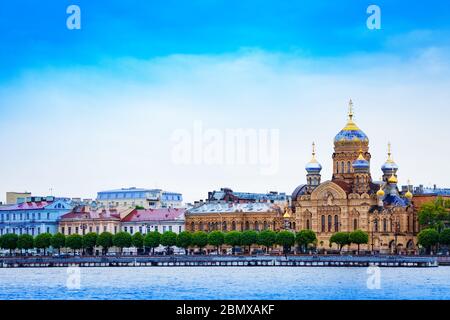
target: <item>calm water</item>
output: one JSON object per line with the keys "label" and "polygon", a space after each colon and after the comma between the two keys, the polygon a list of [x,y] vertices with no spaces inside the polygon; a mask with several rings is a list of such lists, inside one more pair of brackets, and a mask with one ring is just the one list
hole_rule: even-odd
{"label": "calm water", "polygon": [[296,267],[211,267],[186,268],[178,267],[150,267],[146,268],[132,267],[129,268],[80,268],[80,289],[68,289],[66,285],[68,276],[66,268],[50,268],[0,269],[0,299],[365,299],[450,299],[450,267],[426,268],[381,268],[381,289],[367,289],[367,268],[338,268],[324,267],[320,268]]}

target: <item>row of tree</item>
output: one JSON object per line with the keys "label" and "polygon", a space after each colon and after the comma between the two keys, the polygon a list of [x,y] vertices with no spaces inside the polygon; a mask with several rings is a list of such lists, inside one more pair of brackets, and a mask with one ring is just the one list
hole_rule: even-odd
{"label": "row of tree", "polygon": [[53,235],[49,233],[42,233],[33,238],[31,235],[25,234],[21,235],[11,234],[6,234],[0,237],[0,248],[12,251],[18,249],[22,253],[34,248],[43,250],[45,255],[47,249],[51,247],[59,252],[63,247],[74,251],[83,249],[83,253],[92,254],[95,247],[102,247],[102,254],[106,254],[111,247],[118,247],[122,253],[123,248],[129,248],[133,247],[139,249],[150,248],[154,254],[154,249],[161,245],[166,247],[168,251],[172,246],[187,249],[196,247],[202,249],[207,246],[213,246],[219,251],[222,245],[227,245],[233,247],[233,253],[236,247],[241,246],[248,247],[249,251],[252,245],[260,245],[266,247],[267,250],[275,245],[281,245],[286,250],[298,243],[304,252],[310,244],[314,244],[317,240],[316,235],[312,230],[303,230],[295,234],[288,231],[275,232],[270,230],[265,230],[260,232],[250,230],[242,232],[234,231],[227,232],[215,231],[207,233],[203,231],[192,232],[184,231],[179,234],[169,231],[162,234],[158,232],[150,232],[144,235],[138,232],[133,235],[126,232],[120,232],[113,235],[107,231],[100,234],[92,233],[88,233],[85,235],[74,234],[66,236],[60,233]]}
{"label": "row of tree", "polygon": [[450,199],[444,199],[441,197],[437,197],[436,199],[422,204],[418,213],[418,219],[422,230],[418,235],[418,243],[425,248],[428,253],[434,248],[438,249],[440,245],[450,246],[450,228],[446,228],[450,222]]}

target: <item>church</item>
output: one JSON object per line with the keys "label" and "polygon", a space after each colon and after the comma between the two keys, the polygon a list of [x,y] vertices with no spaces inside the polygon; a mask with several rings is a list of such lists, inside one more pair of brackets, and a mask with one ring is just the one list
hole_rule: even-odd
{"label": "church", "polygon": [[315,157],[315,146],[313,142],[312,159],[306,165],[306,183],[297,187],[292,194],[292,203],[291,212],[284,215],[291,220],[291,225],[295,227],[295,231],[310,229],[316,233],[318,239],[317,248],[329,249],[331,245],[329,241],[331,235],[337,232],[349,232],[359,229],[369,233],[369,244],[361,246],[361,250],[368,250],[383,253],[413,253],[416,249],[416,235],[419,230],[417,214],[412,202],[413,195],[410,191],[400,192],[398,187],[397,172],[399,167],[392,158],[390,143],[388,147],[387,159],[381,168],[382,174],[382,181],[375,182],[371,177],[370,162],[369,141],[368,137],[356,124],[353,119],[353,105],[350,99],[347,125],[334,137],[333,170],[331,180],[322,182],[321,175],[322,166]]}

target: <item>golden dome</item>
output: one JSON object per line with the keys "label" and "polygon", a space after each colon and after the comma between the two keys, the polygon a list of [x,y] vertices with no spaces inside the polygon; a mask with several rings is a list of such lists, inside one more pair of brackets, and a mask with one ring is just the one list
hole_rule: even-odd
{"label": "golden dome", "polygon": [[291,218],[291,216],[287,211],[283,216],[283,218],[287,219],[290,218]]}
{"label": "golden dome", "polygon": [[405,193],[405,197],[410,200],[411,198],[412,200],[413,195],[409,190]]}
{"label": "golden dome", "polygon": [[385,193],[382,188],[382,186],[380,183],[380,188],[377,192],[376,194],[378,197],[382,197],[386,194]]}
{"label": "golden dome", "polygon": [[399,181],[398,180],[394,175],[393,172],[392,175],[388,178],[388,182],[394,184],[395,184]]}

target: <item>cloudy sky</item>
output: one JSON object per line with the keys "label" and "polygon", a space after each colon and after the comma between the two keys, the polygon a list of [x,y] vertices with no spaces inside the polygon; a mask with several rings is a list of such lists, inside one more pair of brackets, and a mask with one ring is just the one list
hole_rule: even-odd
{"label": "cloudy sky", "polygon": [[[303,1],[136,1],[33,1],[16,0],[1,5],[0,13],[0,201],[5,201],[5,191],[30,191],[37,195],[53,194],[74,197],[95,197],[97,191],[123,187],[156,187],[183,193],[186,202],[205,198],[208,191],[222,187],[251,192],[279,191],[290,193],[305,180],[304,164],[310,160],[311,141],[315,141],[324,181],[331,178],[333,138],[346,122],[348,99],[353,98],[356,123],[370,138],[372,176],[377,179],[381,174],[380,167],[386,158],[386,144],[391,141],[401,185],[409,178],[413,184],[450,186],[450,173],[448,168],[450,131],[450,13],[444,1],[434,0],[419,3],[408,1],[339,1],[331,3]],[[242,129],[257,133],[258,143],[245,149],[258,153],[255,161],[226,161],[226,134]],[[70,30],[66,28],[67,6],[77,4],[81,10],[81,30]],[[369,30],[366,25],[368,6],[374,3],[381,7],[381,30]],[[189,156],[182,162],[176,155],[180,148]],[[269,141],[262,143],[264,132],[269,132]],[[261,156],[263,146],[270,156]]]}

